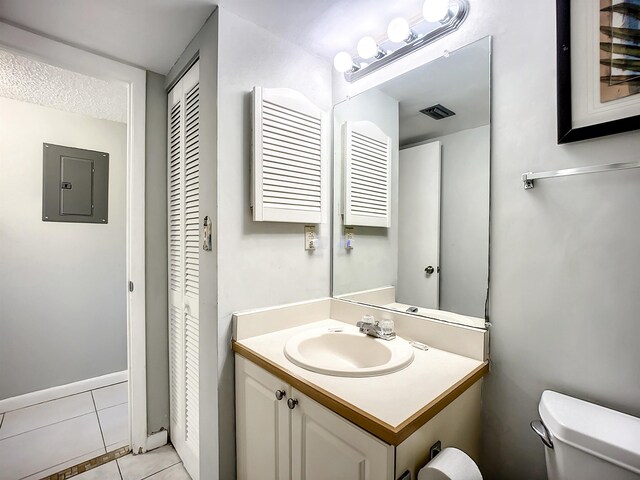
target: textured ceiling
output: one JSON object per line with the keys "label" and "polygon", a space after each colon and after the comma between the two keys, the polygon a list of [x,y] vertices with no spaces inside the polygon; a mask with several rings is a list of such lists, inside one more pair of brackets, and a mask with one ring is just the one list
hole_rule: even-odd
{"label": "textured ceiling", "polygon": [[101,119],[125,123],[127,112],[127,91],[124,85],[109,82],[66,70],[0,50],[0,96]]}

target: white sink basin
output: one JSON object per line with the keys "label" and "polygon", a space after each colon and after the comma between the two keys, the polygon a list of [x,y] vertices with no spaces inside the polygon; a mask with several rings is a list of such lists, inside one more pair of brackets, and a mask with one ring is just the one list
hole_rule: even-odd
{"label": "white sink basin", "polygon": [[398,338],[388,341],[371,337],[359,332],[357,327],[347,326],[340,328],[327,328],[315,329],[298,334],[289,339],[284,348],[285,356],[293,363],[308,370],[327,375],[351,377],[361,377],[382,375],[398,371],[406,367],[413,361],[414,355],[413,347],[405,340]]}

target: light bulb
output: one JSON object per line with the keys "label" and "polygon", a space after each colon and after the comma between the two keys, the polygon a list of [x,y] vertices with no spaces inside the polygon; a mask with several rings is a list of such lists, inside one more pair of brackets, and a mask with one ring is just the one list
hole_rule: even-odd
{"label": "light bulb", "polygon": [[335,55],[334,60],[334,65],[335,69],[341,73],[347,72],[353,68],[353,61],[351,55],[345,51],[341,51]]}
{"label": "light bulb", "polygon": [[359,56],[364,59],[368,59],[374,57],[378,54],[379,49],[375,39],[369,36],[361,38],[357,45],[357,51]]}
{"label": "light bulb", "polygon": [[387,35],[390,40],[395,43],[400,43],[405,41],[411,36],[411,32],[408,21],[401,17],[399,17],[394,19],[389,23],[387,31]]}
{"label": "light bulb", "polygon": [[432,23],[440,21],[447,17],[449,10],[449,0],[426,0],[423,6],[423,16],[425,20]]}

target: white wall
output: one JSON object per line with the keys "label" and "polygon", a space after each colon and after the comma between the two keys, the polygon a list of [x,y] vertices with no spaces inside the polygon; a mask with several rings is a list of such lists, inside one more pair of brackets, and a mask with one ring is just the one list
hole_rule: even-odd
{"label": "white wall", "polygon": [[442,149],[441,172],[440,291],[440,309],[466,315],[484,318],[488,277],[489,227],[490,126],[487,125],[428,140],[440,141]]}
{"label": "white wall", "polygon": [[[539,181],[534,190],[523,191],[520,175],[527,172],[637,160],[640,149],[640,131],[568,145],[556,145],[555,1],[472,0],[470,15],[459,31],[374,75],[365,78],[358,88],[383,81],[390,76],[482,37],[493,34],[491,217],[491,347],[492,369],[484,384],[483,471],[486,479],[545,479],[544,447],[527,424],[538,416],[537,406],[542,390],[550,388],[640,416],[639,350],[640,270],[638,208],[640,201],[640,170],[634,170]],[[336,101],[343,98],[345,84],[337,74],[334,79]]]}
{"label": "white wall", "polygon": [[[126,147],[126,124],[91,118],[0,97],[0,263],[2,270],[0,281],[0,399],[127,369],[126,330],[125,219]],[[108,225],[94,224],[42,222],[42,151],[44,142],[108,152],[110,156],[109,175],[109,221]]]}
{"label": "white wall", "polygon": [[219,307],[219,417],[220,439],[220,479],[235,479],[234,384],[234,362],[230,347],[231,333],[231,314],[236,311],[310,299],[329,295],[330,242],[328,222],[319,226],[320,247],[314,252],[304,251],[303,224],[253,222],[249,206],[251,158],[251,91],[254,86],[295,88],[328,113],[331,108],[331,64],[313,55],[265,30],[220,8],[219,13],[219,76],[218,177]]}
{"label": "white wall", "polygon": [[[397,100],[377,90],[370,90],[335,107],[333,119],[333,150],[334,206],[332,210],[334,256],[333,265],[333,295],[339,295],[391,285],[396,285],[398,268],[398,207],[399,105]],[[345,250],[343,214],[344,192],[343,188],[344,170],[342,134],[342,126],[347,120],[354,121],[368,120],[380,127],[391,139],[392,150],[391,169],[391,226],[387,228],[354,226],[355,249]]]}

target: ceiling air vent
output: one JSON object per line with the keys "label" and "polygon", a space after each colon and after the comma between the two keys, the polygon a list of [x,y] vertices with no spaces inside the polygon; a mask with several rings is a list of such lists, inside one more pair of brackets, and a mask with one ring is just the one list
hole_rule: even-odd
{"label": "ceiling air vent", "polygon": [[437,104],[430,107],[420,110],[420,112],[436,120],[440,120],[454,115],[456,113],[448,109],[440,104]]}

